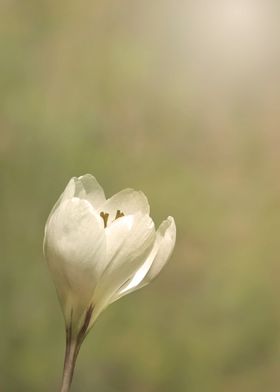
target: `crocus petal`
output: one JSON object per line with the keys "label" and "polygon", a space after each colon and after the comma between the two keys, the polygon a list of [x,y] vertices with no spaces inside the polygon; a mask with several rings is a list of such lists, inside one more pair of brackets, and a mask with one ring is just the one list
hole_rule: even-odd
{"label": "crocus petal", "polygon": [[44,252],[54,279],[66,319],[70,318],[70,312],[74,313],[74,318],[78,319],[80,314],[84,311],[91,298],[98,279],[103,271],[102,261],[104,260],[106,252],[106,245],[103,222],[89,202],[75,197],[60,204],[59,206],[50,217],[46,226],[44,244]]}
{"label": "crocus petal", "polygon": [[134,190],[129,188],[123,190],[109,198],[104,204],[99,207],[100,212],[102,211],[109,214],[108,225],[115,220],[116,214],[118,210],[125,215],[130,215],[138,213],[149,214],[150,209],[148,201],[146,197],[143,192]]}
{"label": "crocus petal", "polygon": [[94,302],[96,306],[94,313],[96,318],[101,311],[110,303],[110,299],[117,289],[127,282],[136,272],[146,259],[152,248],[155,240],[155,235],[154,224],[152,220],[148,215],[137,214],[123,217],[116,220],[105,230],[107,242],[107,266],[100,279],[94,295]]}
{"label": "crocus petal", "polygon": [[115,293],[111,300],[111,303],[114,302],[123,296],[128,294],[146,285],[158,275],[170,257],[172,252],[174,248],[176,237],[176,228],[174,220],[172,217],[168,217],[165,221],[162,222],[157,231],[156,235],[156,239],[153,247],[150,253],[144,263],[140,267],[130,281],[129,281]]}
{"label": "crocus petal", "polygon": [[66,187],[64,191],[59,198],[55,204],[49,216],[50,217],[59,206],[61,203],[74,197],[76,197],[87,200],[92,204],[96,210],[100,205],[105,203],[106,199],[103,189],[97,181],[94,176],[88,174],[85,175],[79,177],[79,178],[75,177],[71,178]]}
{"label": "crocus petal", "polygon": [[175,222],[173,217],[169,217],[164,221],[163,221],[158,230],[158,234],[162,237],[156,257],[143,281],[144,285],[148,283],[155,278],[156,278],[170,257],[173,251],[175,245],[176,237],[176,227]]}
{"label": "crocus petal", "polygon": [[64,191],[61,196],[61,202],[68,200],[74,197],[76,188],[75,183],[75,178],[71,178],[66,187]]}
{"label": "crocus petal", "polygon": [[75,196],[89,201],[96,210],[99,206],[105,203],[106,200],[105,195],[103,189],[98,182],[95,177],[89,174],[85,174],[85,175],[78,177],[80,178],[75,178]]}
{"label": "crocus petal", "polygon": [[60,204],[69,199],[73,197],[74,197],[75,191],[75,183],[74,178],[71,178],[66,187],[64,191],[60,196],[58,200],[57,200],[50,213],[45,227],[46,227],[50,218],[58,207],[60,206]]}

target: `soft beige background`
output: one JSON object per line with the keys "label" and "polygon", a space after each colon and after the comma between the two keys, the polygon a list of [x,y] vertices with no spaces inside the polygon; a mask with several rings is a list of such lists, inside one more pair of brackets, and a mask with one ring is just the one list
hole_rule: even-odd
{"label": "soft beige background", "polygon": [[96,176],[109,195],[127,186],[143,190],[149,198],[153,216],[158,223],[168,215],[174,215],[178,228],[178,242],[172,259],[157,281],[150,286],[119,301],[104,313],[86,341],[80,355],[72,392],[264,392],[278,392],[280,387],[279,235],[280,231],[280,132],[280,75],[279,2],[267,0],[112,1],[36,0],[24,1],[2,0],[0,6],[0,303],[0,390],[4,392],[46,392],[59,390],[64,346],[63,321],[53,286],[42,255],[43,227],[50,209],[71,176],[90,172]]}

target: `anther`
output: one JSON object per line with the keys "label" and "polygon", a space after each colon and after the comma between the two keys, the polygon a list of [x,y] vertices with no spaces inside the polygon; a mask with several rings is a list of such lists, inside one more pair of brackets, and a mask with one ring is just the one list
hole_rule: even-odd
{"label": "anther", "polygon": [[102,212],[101,211],[100,215],[102,218],[104,222],[104,227],[106,228],[107,226],[109,215],[108,213]]}
{"label": "anther", "polygon": [[123,213],[119,210],[118,209],[115,217],[115,220],[124,216],[124,213]]}

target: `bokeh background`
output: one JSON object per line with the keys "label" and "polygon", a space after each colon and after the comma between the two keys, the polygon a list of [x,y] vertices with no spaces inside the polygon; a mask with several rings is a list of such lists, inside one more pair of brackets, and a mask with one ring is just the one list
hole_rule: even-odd
{"label": "bokeh background", "polygon": [[177,246],[171,261],[154,283],[114,304],[105,312],[89,335],[80,354],[72,391],[129,392],[278,392],[280,388],[280,303],[279,295],[280,169],[280,67],[279,2],[270,0],[163,0],[143,1],[54,0],[30,1],[1,0],[0,9],[0,284],[0,390],[4,392],[58,391],[64,352],[64,325],[54,288],[42,255],[43,228],[49,211],[71,176],[89,172],[95,175],[110,195],[128,186],[143,190],[149,198],[153,216],[157,224],[169,214],[175,217],[178,230]]}

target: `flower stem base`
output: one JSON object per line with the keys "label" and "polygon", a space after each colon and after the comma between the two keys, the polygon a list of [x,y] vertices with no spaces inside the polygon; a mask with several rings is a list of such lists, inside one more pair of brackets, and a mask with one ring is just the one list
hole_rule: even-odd
{"label": "flower stem base", "polygon": [[82,344],[87,334],[89,325],[94,307],[93,305],[90,305],[85,313],[85,317],[82,326],[77,334],[72,334],[72,313],[71,316],[71,320],[70,324],[66,329],[66,344],[64,364],[62,383],[60,392],[69,392],[71,385],[75,368],[76,361]]}
{"label": "flower stem base", "polygon": [[62,384],[61,388],[61,392],[69,392],[71,385],[73,377],[76,361],[79,352],[80,346],[78,346],[77,341],[73,340],[75,341],[71,341],[67,344],[66,342],[66,347],[64,365]]}

